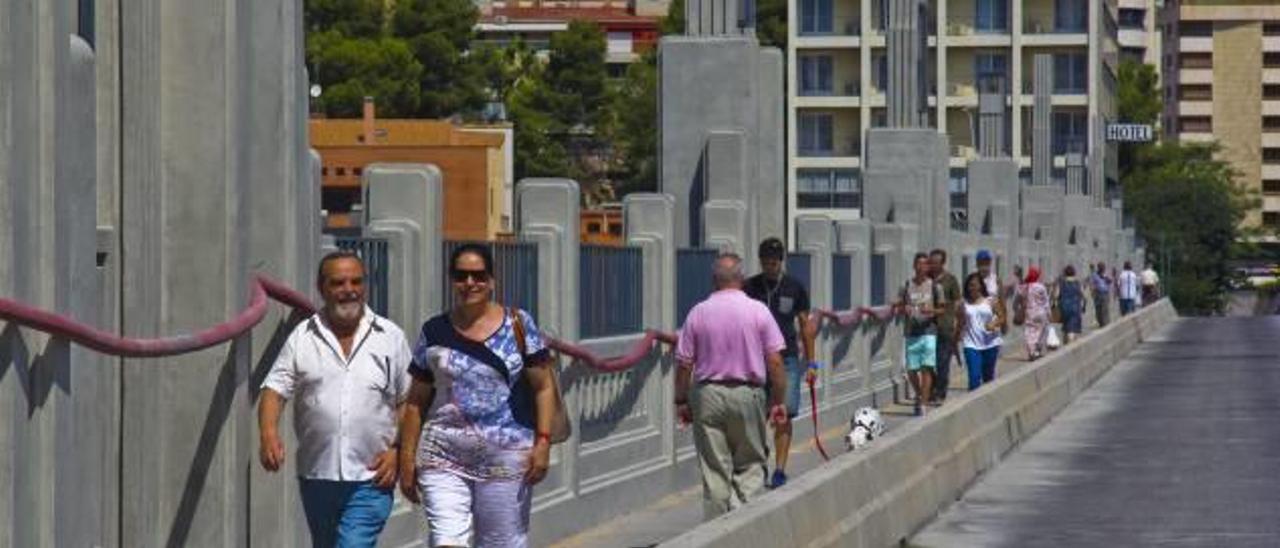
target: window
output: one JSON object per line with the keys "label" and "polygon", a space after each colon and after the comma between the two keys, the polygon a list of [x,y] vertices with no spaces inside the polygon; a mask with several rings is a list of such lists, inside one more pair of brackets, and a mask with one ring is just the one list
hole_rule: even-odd
{"label": "window", "polygon": [[1051,147],[1054,155],[1061,155],[1070,152],[1084,152],[1088,128],[1087,119],[1087,113],[1082,111],[1073,111],[1069,112],[1054,112],[1051,125]]}
{"label": "window", "polygon": [[1059,93],[1085,93],[1087,89],[1088,59],[1086,53],[1058,53],[1053,56],[1054,76],[1054,92]]}
{"label": "window", "polygon": [[1280,194],[1280,180],[1274,179],[1262,180],[1262,188],[1264,194],[1273,195]]}
{"label": "window", "polygon": [[1208,116],[1184,116],[1179,119],[1179,128],[1180,132],[1189,133],[1212,133],[1212,118]]}
{"label": "window", "polygon": [[609,234],[616,236],[621,236],[623,231],[622,228],[623,228],[621,223],[609,223]]}
{"label": "window", "polygon": [[1267,68],[1280,68],[1280,52],[1265,52],[1263,59],[1263,66]]}
{"label": "window", "polygon": [[800,0],[800,11],[801,25],[800,34],[830,34],[833,30],[833,0]]}
{"label": "window", "polygon": [[806,55],[799,58],[799,75],[800,79],[799,90],[801,96],[822,96],[833,95],[834,90],[833,81],[833,58],[829,55]]}
{"label": "window", "polygon": [[834,152],[833,139],[833,114],[824,114],[805,113],[800,115],[798,123],[799,143],[799,152],[801,156],[829,156]]}
{"label": "window", "polygon": [[1087,19],[1088,11],[1087,0],[1058,0],[1055,4],[1055,20],[1054,27],[1056,32],[1087,32]]}
{"label": "window", "polygon": [[588,233],[593,234],[597,234],[601,232],[601,224],[597,222],[588,223],[587,228]]}
{"label": "window", "polygon": [[872,56],[872,69],[873,87],[882,92],[887,91],[888,71],[886,55],[882,52],[875,52]]}
{"label": "window", "polygon": [[1264,116],[1262,126],[1265,133],[1273,133],[1280,132],[1280,116]]}
{"label": "window", "polygon": [[1268,84],[1263,86],[1263,98],[1269,100],[1280,99],[1280,85],[1272,84]]}
{"label": "window", "polygon": [[321,175],[323,176],[327,176],[329,170],[327,166],[322,166],[321,171]]}
{"label": "window", "polygon": [[1262,211],[1262,222],[1264,226],[1275,228],[1280,227],[1280,212],[1276,211]]}
{"label": "window", "polygon": [[1213,67],[1212,52],[1186,52],[1179,55],[1180,67],[1190,69],[1209,68]]}
{"label": "window", "polygon": [[797,205],[801,208],[829,208],[844,209],[861,207],[860,183],[857,169],[798,169],[797,174]]}
{"label": "window", "polygon": [[1008,57],[1002,53],[979,53],[974,56],[974,71],[977,82],[979,83],[992,77],[998,77],[1002,79],[1007,79]]}
{"label": "window", "polygon": [[1263,148],[1263,164],[1280,164],[1280,148]]}
{"label": "window", "polygon": [[1263,36],[1280,36],[1280,22],[1265,22],[1263,25]]}
{"label": "window", "polygon": [[1119,25],[1121,28],[1140,29],[1145,29],[1145,10],[1138,9],[1123,8],[1119,10]]}
{"label": "window", "polygon": [[1008,0],[975,0],[975,29],[980,32],[1007,32],[1009,27],[1008,22],[1009,7]]}
{"label": "window", "polygon": [[1179,95],[1181,100],[1188,100],[1203,101],[1212,100],[1212,86],[1209,84],[1186,84],[1179,87]]}
{"label": "window", "polygon": [[887,127],[887,109],[883,108],[872,109],[871,116],[870,127],[878,128],[879,127]]}
{"label": "window", "polygon": [[1180,21],[1178,34],[1183,37],[1213,37],[1213,21]]}
{"label": "window", "polygon": [[355,167],[357,168],[353,168],[353,175],[358,177],[362,176],[362,172],[363,172],[361,167]]}
{"label": "window", "polygon": [[346,175],[346,171],[344,167],[339,167],[335,168],[335,174],[338,176],[344,176]]}

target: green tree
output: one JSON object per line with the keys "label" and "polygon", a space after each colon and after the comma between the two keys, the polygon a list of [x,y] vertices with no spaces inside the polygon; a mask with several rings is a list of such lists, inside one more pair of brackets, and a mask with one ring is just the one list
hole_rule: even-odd
{"label": "green tree", "polygon": [[423,69],[402,40],[388,37],[368,38],[351,38],[334,30],[308,35],[307,56],[313,66],[312,81],[321,85],[323,92],[313,107],[332,117],[359,117],[362,112],[363,97],[370,96],[376,97],[380,117],[402,117],[412,115],[419,107],[418,82]]}
{"label": "green tree", "polygon": [[468,116],[480,111],[486,102],[484,81],[476,64],[469,59],[466,53],[470,49],[473,30],[479,14],[471,0],[397,0],[390,24],[392,35],[405,40],[420,65],[429,68],[419,75],[420,104],[416,115],[429,118],[442,118],[458,115]]}
{"label": "green tree", "polygon": [[[1146,124],[1156,126],[1163,108],[1159,78],[1154,66],[1126,59],[1120,65],[1117,72],[1117,110],[1120,121],[1125,123]],[[1119,165],[1122,181],[1134,164],[1138,150],[1149,145],[1137,143],[1121,143],[1119,147]]]}
{"label": "green tree", "polygon": [[571,127],[589,127],[601,116],[608,100],[606,83],[607,73],[605,58],[606,43],[603,31],[593,23],[582,21],[572,21],[566,30],[553,35],[550,42],[549,59],[543,76],[554,100],[553,104],[554,114]]}
{"label": "green tree", "polygon": [[662,35],[683,34],[686,28],[685,5],[685,0],[671,0],[668,6],[668,13],[660,22],[659,29]]}
{"label": "green tree", "polygon": [[1257,198],[1234,183],[1235,173],[1227,163],[1215,158],[1218,145],[1162,143],[1137,149],[1132,168],[1123,183],[1125,204],[1147,242],[1148,252],[1166,272],[1166,288],[1176,307],[1183,313],[1218,313],[1224,308],[1231,275],[1229,262],[1240,243],[1251,231],[1243,226],[1247,211],[1257,206]]}
{"label": "green tree", "polygon": [[304,20],[309,39],[312,34],[324,32],[336,32],[348,37],[375,38],[382,34],[385,21],[385,8],[382,0],[306,0],[304,4]]}
{"label": "green tree", "polygon": [[758,0],[757,7],[757,24],[756,35],[761,45],[766,46],[776,47],[785,52],[787,45],[788,24],[787,17],[787,0]]}
{"label": "green tree", "polygon": [[658,135],[657,131],[658,103],[657,98],[658,76],[655,54],[648,54],[640,61],[630,65],[625,76],[618,84],[614,92],[610,109],[614,115],[610,140],[617,149],[618,157],[615,174],[619,195],[637,191],[656,191],[658,168],[657,159]]}

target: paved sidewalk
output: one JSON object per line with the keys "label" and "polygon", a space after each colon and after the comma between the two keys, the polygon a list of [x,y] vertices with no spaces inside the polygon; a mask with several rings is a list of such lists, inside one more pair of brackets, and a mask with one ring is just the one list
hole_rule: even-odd
{"label": "paved sidewalk", "polygon": [[[696,527],[702,522],[701,483],[695,483],[687,489],[670,495],[652,504],[598,525],[593,528],[552,544],[556,548],[627,548],[650,547]],[[788,472],[792,480],[823,464],[811,438],[796,440],[793,444]],[[1027,364],[1025,353],[1020,336],[1009,336],[997,368],[997,378]],[[836,424],[823,424],[822,442],[832,458],[845,452],[843,437],[847,432],[847,422]],[[887,421],[886,437],[894,436],[898,426],[913,418],[911,406],[904,404],[889,404],[880,410]],[[951,394],[946,405],[954,405],[957,400],[967,398],[967,375],[961,359],[952,364]]]}

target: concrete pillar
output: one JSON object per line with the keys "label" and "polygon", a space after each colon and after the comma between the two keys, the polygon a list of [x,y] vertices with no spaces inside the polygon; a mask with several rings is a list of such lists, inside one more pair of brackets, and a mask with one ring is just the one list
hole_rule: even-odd
{"label": "concrete pillar", "polygon": [[[912,243],[907,241],[908,236],[902,225],[875,223],[872,230],[873,253],[884,257],[884,281],[882,303],[892,303],[897,300],[899,291],[911,274],[907,264],[914,253]],[[895,387],[903,385],[899,370],[903,362],[904,350],[901,325],[896,320],[888,324],[879,324],[877,332],[873,334],[874,341],[870,349],[872,367],[870,381],[875,391],[887,384]]]}
{"label": "concrete pillar", "polygon": [[[550,335],[566,340],[579,340],[578,290],[579,286],[579,216],[580,193],[578,184],[570,179],[534,178],[521,180],[517,185],[517,203],[519,235],[523,240],[535,242],[538,247],[538,287],[541,298],[538,322],[540,328]],[[578,493],[576,465],[581,430],[575,427],[571,438],[553,449],[553,471],[539,488],[539,497],[565,496]],[[563,396],[571,418],[576,421],[580,394],[568,389]]]}
{"label": "concrete pillar", "polygon": [[915,128],[926,127],[927,114],[926,97],[927,52],[926,33],[922,22],[927,21],[928,6],[922,0],[887,0],[888,24],[886,42],[889,79],[886,99],[888,128]]}
{"label": "concrete pillar", "polygon": [[[1085,195],[1085,179],[1087,175],[1084,156],[1077,152],[1068,152],[1065,159],[1066,163],[1066,195]],[[1089,204],[1092,205],[1092,199]]]}
{"label": "concrete pillar", "polygon": [[[252,274],[266,273],[311,291],[315,265],[313,226],[298,218],[308,206],[299,203],[299,179],[308,178],[302,50],[301,5],[283,0],[246,3],[223,0],[189,3],[145,0],[118,4],[120,88],[106,91],[119,96],[121,251],[128,260],[121,264],[122,330],[130,336],[158,336],[185,332],[220,323],[246,306]],[[268,316],[254,331],[230,344],[167,360],[125,360],[123,375],[121,499],[122,546],[242,544],[247,538],[272,546],[307,545],[306,529],[298,523],[293,461],[280,474],[266,474],[251,463],[256,453],[256,423],[252,412],[258,379],[274,358],[274,347],[287,333],[287,310],[272,305]]]}
{"label": "concrete pillar", "polygon": [[1006,134],[1005,82],[1003,77],[988,77],[978,83],[979,87],[979,153],[981,157],[988,158],[1008,157]]}
{"label": "concrete pillar", "polygon": [[1032,123],[1032,184],[1041,186],[1050,184],[1050,175],[1052,163],[1051,133],[1052,113],[1051,100],[1053,76],[1052,54],[1036,54],[1034,58],[1034,97]]}
{"label": "concrete pillar", "polygon": [[416,336],[422,323],[442,309],[444,298],[441,289],[446,267],[443,256],[443,177],[437,166],[422,164],[374,164],[364,168],[364,223],[368,236],[386,239],[388,243],[389,285],[388,316],[412,338]]}
{"label": "concrete pillar", "polygon": [[743,13],[743,0],[689,0],[685,6],[686,16],[686,29],[685,34],[689,36],[728,36],[748,34],[754,35],[754,14]]}
{"label": "concrete pillar", "polygon": [[[836,245],[835,235],[831,218],[824,215],[803,215],[796,219],[796,250],[810,254],[810,280],[808,289],[811,307],[815,309],[831,307],[833,282],[832,277],[831,257]],[[826,364],[831,364],[831,349],[822,337],[815,341],[816,359]],[[830,389],[825,380],[830,371],[830,367],[822,372],[823,388],[821,395],[824,403],[831,394]]]}
{"label": "concrete pillar", "polygon": [[[856,330],[827,330],[825,336],[831,339],[832,355],[827,382],[833,385],[833,389],[845,393],[869,390],[868,382],[870,363],[868,329],[863,327]],[[852,274],[850,300],[854,308],[870,305],[871,282],[872,224],[866,221],[837,221],[835,228],[837,235],[837,251],[850,255]]]}

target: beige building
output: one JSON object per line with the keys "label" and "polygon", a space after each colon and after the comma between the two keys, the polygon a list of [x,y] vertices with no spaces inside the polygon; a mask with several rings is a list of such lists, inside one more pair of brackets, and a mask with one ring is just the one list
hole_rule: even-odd
{"label": "beige building", "polygon": [[1247,188],[1260,191],[1263,199],[1261,210],[1250,215],[1246,222],[1280,228],[1280,0],[1171,0],[1166,4],[1165,19],[1166,42],[1163,62],[1166,74],[1164,128],[1168,134],[1184,141],[1217,141],[1224,147],[1220,156],[1241,173],[1238,182]]}
{"label": "beige building", "polygon": [[[1156,0],[930,0],[929,72],[931,124],[950,138],[953,194],[960,195],[967,187],[964,167],[976,154],[978,83],[996,77],[1009,91],[1009,139],[1004,150],[1022,164],[1024,180],[1030,178],[1032,71],[1035,54],[1053,55],[1052,146],[1056,176],[1061,178],[1067,152],[1082,152],[1090,157],[1090,181],[1114,180],[1114,154],[1108,154],[1102,138],[1106,121],[1114,120],[1115,71],[1122,53],[1156,60],[1159,50]],[[788,219],[803,213],[824,213],[838,219],[859,218],[864,131],[884,124],[887,71],[883,0],[790,0],[788,56]]]}

